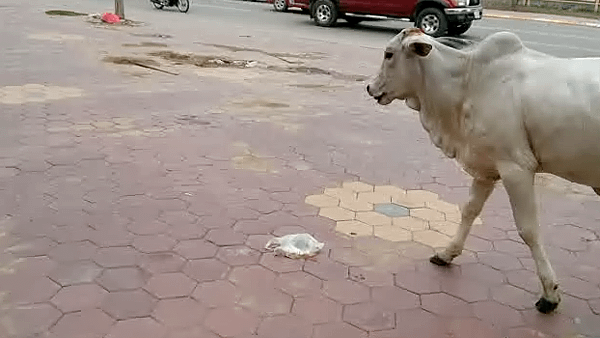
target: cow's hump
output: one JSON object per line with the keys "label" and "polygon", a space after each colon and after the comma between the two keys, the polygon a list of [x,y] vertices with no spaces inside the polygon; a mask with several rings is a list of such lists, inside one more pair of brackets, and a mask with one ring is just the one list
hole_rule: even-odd
{"label": "cow's hump", "polygon": [[480,62],[484,63],[488,63],[507,56],[521,52],[525,47],[517,35],[509,32],[500,32],[491,35],[481,42],[475,52],[475,59]]}

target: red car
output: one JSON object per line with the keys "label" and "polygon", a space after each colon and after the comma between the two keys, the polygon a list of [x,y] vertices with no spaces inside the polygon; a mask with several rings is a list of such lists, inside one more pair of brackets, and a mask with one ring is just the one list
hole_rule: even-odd
{"label": "red car", "polygon": [[290,8],[299,8],[304,12],[308,13],[309,9],[309,0],[267,0],[267,3],[272,3],[276,11],[283,12],[287,11]]}
{"label": "red car", "polygon": [[298,7],[308,11],[318,26],[334,26],[339,17],[351,24],[357,24],[362,21],[371,19],[375,17],[398,18],[408,19],[427,34],[436,37],[447,35],[460,35],[466,32],[472,25],[472,21],[481,19],[483,10],[480,0],[267,0],[273,3],[276,10],[283,11],[290,7]]}

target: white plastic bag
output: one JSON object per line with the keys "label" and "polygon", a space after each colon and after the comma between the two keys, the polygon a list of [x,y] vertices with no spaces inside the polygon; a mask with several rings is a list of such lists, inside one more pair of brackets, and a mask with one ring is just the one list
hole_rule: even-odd
{"label": "white plastic bag", "polygon": [[309,234],[304,233],[302,234],[292,234],[274,238],[268,241],[265,247],[266,249],[274,251],[276,255],[282,255],[286,257],[295,259],[300,258],[312,257],[319,253],[324,246],[324,243],[319,242]]}

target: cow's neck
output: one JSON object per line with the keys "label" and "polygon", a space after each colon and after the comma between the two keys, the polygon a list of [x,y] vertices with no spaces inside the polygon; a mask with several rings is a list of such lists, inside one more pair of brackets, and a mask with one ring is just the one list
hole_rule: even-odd
{"label": "cow's neck", "polygon": [[455,157],[463,142],[465,134],[465,100],[466,86],[469,67],[469,58],[467,53],[444,46],[436,46],[438,50],[420,61],[422,78],[417,93],[420,105],[420,118],[423,126],[428,132],[433,143],[451,158]]}

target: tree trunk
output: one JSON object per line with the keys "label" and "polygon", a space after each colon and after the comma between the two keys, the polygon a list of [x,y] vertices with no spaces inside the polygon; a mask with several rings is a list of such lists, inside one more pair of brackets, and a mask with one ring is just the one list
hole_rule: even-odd
{"label": "tree trunk", "polygon": [[115,14],[121,18],[121,19],[125,19],[124,6],[124,0],[115,0]]}

